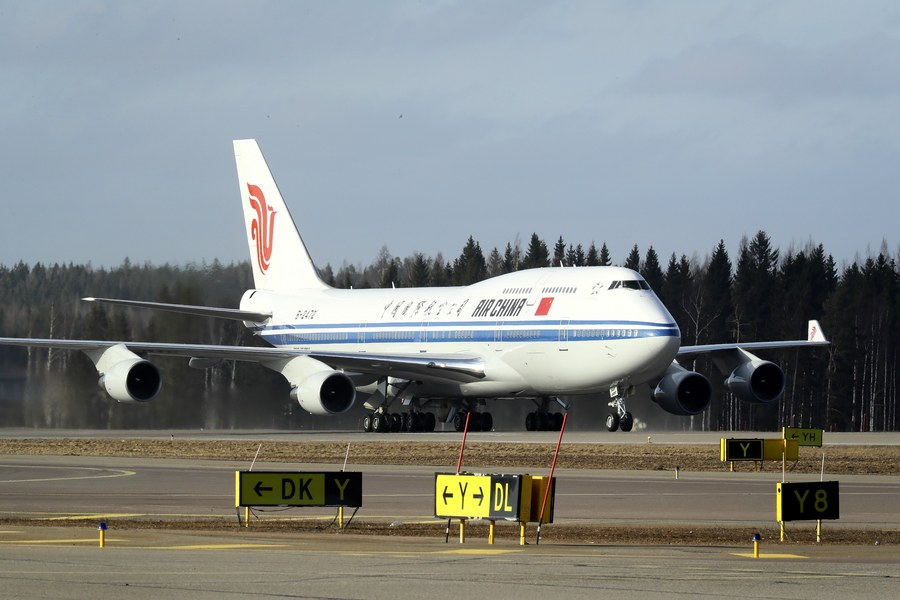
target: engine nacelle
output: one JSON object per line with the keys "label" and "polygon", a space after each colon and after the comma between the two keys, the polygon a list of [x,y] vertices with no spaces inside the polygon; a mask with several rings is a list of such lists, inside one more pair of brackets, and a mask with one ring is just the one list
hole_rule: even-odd
{"label": "engine nacelle", "polygon": [[344,413],[351,408],[355,400],[356,389],[350,378],[341,371],[328,370],[314,373],[305,378],[300,384],[292,389],[291,398],[297,401],[304,410],[316,415],[332,415]]}
{"label": "engine nacelle", "polygon": [[711,386],[708,380],[701,374],[693,371],[689,371],[674,362],[659,382],[653,391],[651,397],[660,407],[670,413],[683,416],[695,415],[705,410],[709,404],[712,393]]}
{"label": "engine nacelle", "polygon": [[784,374],[779,366],[771,362],[759,359],[746,353],[750,359],[740,364],[729,376],[725,381],[725,385],[730,392],[743,401],[766,404],[777,401],[783,395],[785,384]]}
{"label": "engine nacelle", "polygon": [[158,394],[161,388],[161,376],[156,366],[150,362],[135,356],[135,357],[119,361],[108,368],[105,372],[101,373],[99,383],[111,397],[121,403],[140,403],[152,401]]}

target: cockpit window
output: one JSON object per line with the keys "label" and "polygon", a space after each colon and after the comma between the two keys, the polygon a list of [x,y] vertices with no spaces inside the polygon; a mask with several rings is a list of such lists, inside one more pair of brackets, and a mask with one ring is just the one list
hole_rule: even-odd
{"label": "cockpit window", "polygon": [[625,280],[615,281],[611,283],[608,289],[612,290],[622,288],[636,290],[649,290],[651,286],[643,279],[641,280]]}

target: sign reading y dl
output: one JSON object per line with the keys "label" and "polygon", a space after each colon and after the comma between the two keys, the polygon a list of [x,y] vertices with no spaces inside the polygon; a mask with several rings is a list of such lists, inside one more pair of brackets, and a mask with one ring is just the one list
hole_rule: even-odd
{"label": "sign reading y dl", "polygon": [[823,429],[808,429],[788,427],[783,427],[783,439],[790,440],[796,440],[799,446],[822,447],[823,441]]}
{"label": "sign reading y dl", "polygon": [[776,517],[779,521],[839,519],[839,482],[835,481],[825,482],[793,483],[777,483]]}
{"label": "sign reading y dl", "polygon": [[255,471],[236,471],[236,506],[337,506],[360,507],[362,503],[362,474],[358,472],[277,472]]}
{"label": "sign reading y dl", "polygon": [[435,478],[435,517],[501,520],[527,520],[530,503],[530,485],[528,491],[528,501],[523,503],[523,475],[496,475],[436,473]]}

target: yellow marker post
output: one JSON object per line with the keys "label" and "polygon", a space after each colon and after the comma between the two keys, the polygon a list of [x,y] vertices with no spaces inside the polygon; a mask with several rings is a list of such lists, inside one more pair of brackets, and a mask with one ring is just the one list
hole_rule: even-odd
{"label": "yellow marker post", "polygon": [[107,528],[107,524],[104,522],[100,522],[98,527],[99,535],[99,547],[104,549],[105,545],[105,535]]}
{"label": "yellow marker post", "polygon": [[244,527],[249,527],[250,517],[250,506],[246,506],[245,509],[245,514]]}
{"label": "yellow marker post", "polygon": [[526,544],[526,524],[525,522],[521,522],[519,523],[520,527],[520,546],[525,546]]}
{"label": "yellow marker post", "polygon": [[460,519],[459,540],[460,544],[465,543],[465,535],[466,523],[466,519],[462,518],[464,519]]}
{"label": "yellow marker post", "polygon": [[755,533],[752,539],[753,545],[753,554],[754,558],[759,558],[759,548],[761,537],[759,533]]}
{"label": "yellow marker post", "polygon": [[493,545],[494,544],[495,536],[495,521],[490,519],[489,524],[489,537],[488,541],[489,545]]}

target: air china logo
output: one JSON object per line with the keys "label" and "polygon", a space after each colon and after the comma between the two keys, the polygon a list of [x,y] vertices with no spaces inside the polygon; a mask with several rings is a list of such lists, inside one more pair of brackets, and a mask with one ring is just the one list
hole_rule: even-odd
{"label": "air china logo", "polygon": [[257,258],[258,265],[262,273],[266,272],[270,265],[273,247],[273,240],[274,222],[276,211],[271,207],[267,205],[264,195],[259,187],[248,183],[249,199],[250,205],[256,212],[256,216],[252,221],[250,226],[252,239],[256,242]]}

